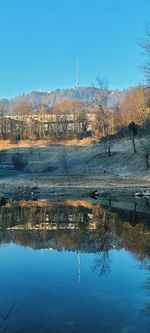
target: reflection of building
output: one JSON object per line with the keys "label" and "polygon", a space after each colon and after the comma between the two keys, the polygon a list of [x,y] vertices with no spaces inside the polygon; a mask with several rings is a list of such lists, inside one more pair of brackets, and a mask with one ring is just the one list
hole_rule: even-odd
{"label": "reflection of building", "polygon": [[69,206],[68,202],[64,203],[48,202],[43,203],[39,201],[38,203],[34,202],[23,202],[20,207],[14,204],[6,206],[0,208],[0,243],[5,243],[12,242],[37,249],[45,249],[66,250],[75,251],[77,255],[78,271],[78,279],[80,282],[80,253],[87,252],[99,253],[100,251],[107,254],[109,250],[124,248],[134,252],[141,256],[146,255],[150,250],[149,207],[146,212],[127,211],[116,208],[104,207],[97,204],[93,205],[88,202],[75,202],[71,201]]}
{"label": "reflection of building", "polygon": [[[56,230],[75,230],[80,228],[81,227],[79,224],[73,223],[48,223],[44,222],[46,223],[40,223],[33,225],[32,223],[20,224],[15,225],[10,227],[7,227],[7,230],[51,230],[49,231]],[[96,230],[97,226],[95,222],[93,223],[91,223],[87,224],[87,230]]]}
{"label": "reflection of building", "polygon": [[65,206],[65,207],[53,204],[55,206],[37,207],[39,206],[27,207],[14,207],[11,209],[5,206],[4,209],[0,209],[0,228],[5,228],[8,230],[68,230],[76,230],[82,228],[85,224],[86,230],[92,230],[96,229],[96,223],[93,219],[93,214],[91,209],[86,209],[83,207],[73,207],[69,206],[69,207]]}

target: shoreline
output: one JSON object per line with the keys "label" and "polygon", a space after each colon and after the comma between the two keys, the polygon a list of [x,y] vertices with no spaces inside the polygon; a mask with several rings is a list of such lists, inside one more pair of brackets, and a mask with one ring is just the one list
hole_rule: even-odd
{"label": "shoreline", "polygon": [[56,199],[60,197],[65,199],[70,198],[79,199],[83,197],[89,197],[90,192],[97,190],[100,197],[114,197],[118,196],[123,197],[135,197],[135,193],[138,191],[150,190],[150,183],[146,181],[142,181],[133,179],[108,179],[110,180],[103,179],[77,178],[70,181],[65,177],[59,178],[50,177],[44,178],[39,175],[34,176],[30,175],[20,175],[20,177],[5,177],[0,180],[0,196],[8,197],[8,200],[27,199],[50,199],[56,197]]}

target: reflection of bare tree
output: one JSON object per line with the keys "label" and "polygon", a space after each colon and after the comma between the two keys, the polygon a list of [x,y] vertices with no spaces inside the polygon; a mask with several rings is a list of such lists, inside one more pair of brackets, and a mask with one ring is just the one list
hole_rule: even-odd
{"label": "reflection of bare tree", "polygon": [[10,322],[12,317],[20,310],[17,307],[16,309],[16,304],[13,304],[8,310],[5,314],[0,313],[0,333],[7,333],[11,332],[12,333],[16,333],[23,332],[23,330],[18,330],[13,331],[11,328]]}
{"label": "reflection of bare tree", "polygon": [[97,242],[98,242],[97,246],[100,252],[97,255],[94,262],[94,266],[93,269],[95,270],[99,270],[99,274],[102,275],[110,273],[111,267],[111,261],[109,256],[109,252],[112,247],[113,242],[113,238],[114,232],[113,233],[114,225],[114,215],[109,213],[108,212],[107,210],[103,210],[101,213],[97,211],[98,215],[97,216],[98,223],[99,222],[97,227],[98,231],[98,237]]}
{"label": "reflection of bare tree", "polygon": [[96,256],[96,257],[94,261],[94,265],[93,269],[94,271],[99,270],[99,275],[105,275],[110,273],[111,269],[111,261],[109,255],[109,251],[102,251],[97,255]]}
{"label": "reflection of bare tree", "polygon": [[[141,311],[141,315],[146,316],[144,317],[149,317],[150,315],[150,303],[147,299],[147,301],[145,301],[145,306]],[[146,292],[148,299],[150,295],[150,275],[144,284],[144,288]],[[150,261],[148,258],[148,262],[146,259],[144,266],[146,267],[144,268],[150,269]],[[146,331],[150,332],[150,323],[149,321],[148,330]]]}
{"label": "reflection of bare tree", "polygon": [[132,225],[135,226],[136,224],[136,210],[137,204],[135,201],[134,206],[134,208],[132,221]]}
{"label": "reflection of bare tree", "polygon": [[[134,244],[134,249],[132,249],[132,253],[133,252],[135,257],[140,265],[141,268],[146,270],[146,271],[148,275],[145,282],[143,286],[144,291],[145,289],[145,295],[146,293],[144,308],[141,309],[140,314],[146,317],[150,317],[150,273],[149,275],[150,269],[150,237],[149,224],[145,226],[145,222],[143,219],[143,223],[142,228],[140,225],[140,238],[138,238],[137,229],[135,225],[134,227],[135,233],[135,237],[136,241],[134,241],[136,245],[136,247]],[[149,322],[147,332],[150,332],[150,320]],[[129,240],[131,243],[130,238],[130,234],[129,236]]]}

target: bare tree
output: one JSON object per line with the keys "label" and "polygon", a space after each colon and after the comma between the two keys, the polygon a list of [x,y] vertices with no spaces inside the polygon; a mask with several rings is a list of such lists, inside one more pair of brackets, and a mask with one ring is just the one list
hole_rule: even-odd
{"label": "bare tree", "polygon": [[100,139],[101,137],[105,137],[106,135],[106,130],[108,126],[108,113],[106,108],[105,108],[101,105],[100,105],[96,108],[95,112],[95,115],[93,125],[93,130],[96,138]]}
{"label": "bare tree", "polygon": [[115,133],[114,126],[114,115],[112,111],[108,106],[108,100],[110,92],[111,92],[109,88],[109,81],[99,76],[97,76],[96,80],[99,90],[97,105],[98,105],[95,112],[95,117],[93,127],[94,134],[96,138],[96,139],[100,139],[102,137],[106,139],[106,144],[108,156],[109,158],[111,155],[111,135]]}
{"label": "bare tree", "polygon": [[17,126],[19,126],[17,130],[16,136],[17,142],[18,140],[19,139],[26,139],[27,135],[27,128],[28,126],[27,121],[27,117],[30,113],[31,109],[31,106],[26,102],[22,101],[18,101],[16,105],[13,107],[12,112],[11,110],[12,115],[17,116],[19,117],[18,121]]}
{"label": "bare tree", "polygon": [[140,146],[140,153],[141,157],[145,160],[147,170],[150,166],[149,162],[150,152],[150,137],[146,138],[145,137],[142,141],[141,139]]}
{"label": "bare tree", "polygon": [[108,106],[107,105],[108,99],[110,93],[109,86],[109,81],[104,78],[102,78],[98,75],[96,79],[96,82],[99,89],[98,100],[98,104],[100,104],[104,107]]}
{"label": "bare tree", "polygon": [[42,104],[38,106],[40,107],[38,109],[39,123],[39,137],[41,138],[45,138],[45,116],[47,115],[48,109],[47,111],[47,106],[43,104]]}
{"label": "bare tree", "polygon": [[139,44],[140,46],[143,50],[146,57],[145,61],[143,65],[141,67],[144,73],[146,80],[148,84],[149,87],[150,83],[150,23],[145,26],[145,38],[139,41]]}
{"label": "bare tree", "polygon": [[137,136],[138,128],[134,121],[132,121],[128,126],[132,142],[134,151],[134,153],[138,152],[136,150],[135,139],[136,134]]}
{"label": "bare tree", "polygon": [[17,116],[17,115],[21,117],[19,118],[23,121],[26,120],[26,116],[30,113],[31,107],[27,102],[22,101],[18,101],[16,105],[13,108],[11,112],[13,115]]}

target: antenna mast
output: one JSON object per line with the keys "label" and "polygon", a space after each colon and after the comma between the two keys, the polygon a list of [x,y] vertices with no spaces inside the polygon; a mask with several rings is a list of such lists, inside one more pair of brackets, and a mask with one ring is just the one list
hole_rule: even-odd
{"label": "antenna mast", "polygon": [[81,276],[81,263],[80,256],[80,252],[77,252],[78,266],[78,281],[80,284]]}

